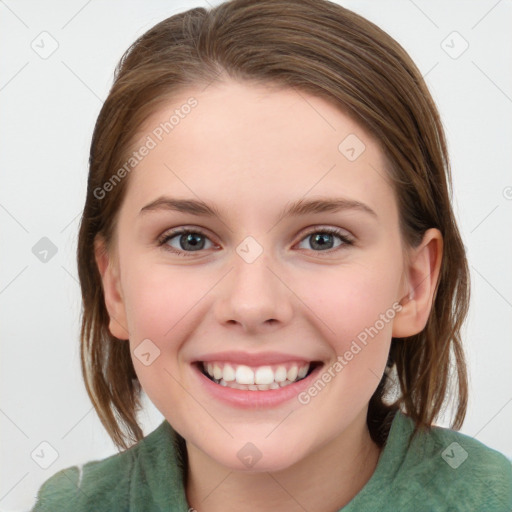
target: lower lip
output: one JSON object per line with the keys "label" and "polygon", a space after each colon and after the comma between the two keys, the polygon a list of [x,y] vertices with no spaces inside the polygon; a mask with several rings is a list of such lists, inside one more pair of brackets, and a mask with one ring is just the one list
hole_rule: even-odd
{"label": "lower lip", "polygon": [[300,393],[308,388],[321,370],[323,365],[317,367],[304,379],[275,390],[256,391],[235,389],[219,385],[212,381],[201,372],[197,365],[192,365],[194,373],[198,375],[200,384],[209,393],[215,398],[231,406],[242,408],[269,408],[276,407],[296,397]]}

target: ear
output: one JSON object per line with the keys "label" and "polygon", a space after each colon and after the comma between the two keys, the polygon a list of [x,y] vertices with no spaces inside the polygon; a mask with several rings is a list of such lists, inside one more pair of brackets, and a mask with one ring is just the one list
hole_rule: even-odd
{"label": "ear", "polygon": [[427,323],[435,296],[441,266],[443,250],[443,240],[441,232],[437,229],[431,228],[425,232],[423,239],[419,246],[411,251],[409,261],[405,270],[407,283],[403,291],[404,297],[400,302],[402,309],[395,317],[393,324],[392,336],[398,338],[411,336],[421,332]]}
{"label": "ear", "polygon": [[119,269],[116,261],[108,252],[104,239],[98,235],[95,240],[94,245],[95,259],[101,276],[106,307],[110,318],[109,329],[110,333],[115,337],[122,340],[127,340],[129,336],[126,319],[126,314],[119,276]]}

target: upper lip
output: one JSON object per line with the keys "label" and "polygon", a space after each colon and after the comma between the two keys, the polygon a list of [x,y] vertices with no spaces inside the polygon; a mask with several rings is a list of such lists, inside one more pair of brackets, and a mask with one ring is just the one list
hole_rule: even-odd
{"label": "upper lip", "polygon": [[223,351],[225,352],[209,353],[196,358],[194,362],[229,362],[237,364],[242,364],[250,366],[257,366],[268,365],[291,362],[308,363],[313,362],[313,359],[301,356],[290,354],[274,352],[269,352],[251,353],[236,351]]}

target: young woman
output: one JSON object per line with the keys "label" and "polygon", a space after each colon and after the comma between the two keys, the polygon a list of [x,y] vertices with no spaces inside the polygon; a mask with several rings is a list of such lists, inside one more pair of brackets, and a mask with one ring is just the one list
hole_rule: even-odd
{"label": "young woman", "polygon": [[[450,202],[450,170],[443,129],[433,101],[419,71],[401,46],[375,25],[339,5],[323,0],[231,0],[208,11],[200,7],[165,19],[138,39],[121,59],[112,88],[98,118],[92,142],[87,196],[79,233],[78,264],[84,306],[81,333],[83,373],[87,390],[100,419],[122,453],[58,472],[42,486],[34,510],[304,511],[461,510],[509,511],[512,506],[512,467],[504,456],[468,436],[433,425],[447,398],[451,375],[457,378],[454,430],[462,426],[467,402],[467,380],[460,331],[469,303],[469,277],[465,253]],[[143,390],[166,419],[145,438],[136,419]]]}

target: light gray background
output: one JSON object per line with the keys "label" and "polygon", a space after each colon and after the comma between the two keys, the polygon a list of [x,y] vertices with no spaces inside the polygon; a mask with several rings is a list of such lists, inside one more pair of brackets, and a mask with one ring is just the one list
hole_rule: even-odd
{"label": "light gray background", "polygon": [[[125,49],[147,29],[172,14],[208,3],[195,1],[30,1],[0,0],[0,110],[1,171],[0,194],[1,260],[0,269],[1,389],[0,424],[1,430],[0,509],[6,511],[30,509],[40,484],[60,469],[111,455],[116,452],[90,405],[80,376],[78,342],[80,298],[75,259],[78,223],[85,196],[88,152],[94,123],[111,84],[115,66]],[[466,421],[461,431],[512,457],[512,342],[512,236],[512,68],[511,1],[352,0],[339,2],[378,24],[402,44],[420,68],[438,104],[446,130],[452,162],[455,194],[454,205],[470,262],[473,287],[471,310],[464,332],[470,372],[470,402]],[[55,244],[58,252],[44,264],[31,251],[43,236]],[[149,402],[147,412],[141,419],[148,434],[163,418]],[[42,32],[46,30],[59,45],[54,53],[44,60],[32,47],[51,49],[51,39]],[[51,462],[52,451],[43,442],[47,441],[59,455],[47,469],[42,469],[31,456],[35,449],[39,463]],[[470,47],[459,55],[466,41]],[[442,418],[437,424],[448,426]]]}

